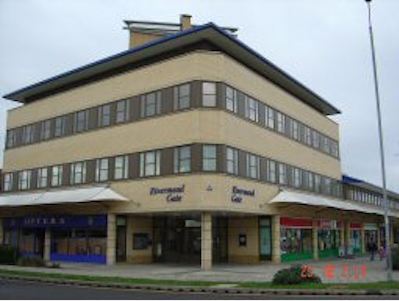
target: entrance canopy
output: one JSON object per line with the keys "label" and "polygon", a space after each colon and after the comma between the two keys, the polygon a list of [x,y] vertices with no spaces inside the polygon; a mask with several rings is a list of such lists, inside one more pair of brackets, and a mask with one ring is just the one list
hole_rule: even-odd
{"label": "entrance canopy", "polygon": [[[384,211],[380,208],[363,204],[357,204],[344,200],[330,198],[318,195],[299,192],[289,191],[282,191],[268,203],[275,204],[288,203],[314,206],[325,207],[343,210],[350,211],[355,211],[364,213],[373,214],[384,215]],[[388,213],[392,216],[397,216],[390,212]]]}
{"label": "entrance canopy", "polygon": [[101,201],[128,201],[128,199],[115,192],[115,191],[108,187],[100,186],[91,187],[76,189],[69,189],[52,191],[48,191],[37,193],[32,193],[4,194],[0,196],[0,207],[13,207],[39,205],[60,204],[66,204]]}

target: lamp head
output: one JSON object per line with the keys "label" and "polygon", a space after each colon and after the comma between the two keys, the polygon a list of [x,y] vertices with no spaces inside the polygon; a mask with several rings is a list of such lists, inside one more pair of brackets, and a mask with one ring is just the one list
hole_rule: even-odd
{"label": "lamp head", "polygon": [[364,0],[367,2],[371,2],[373,0]]}

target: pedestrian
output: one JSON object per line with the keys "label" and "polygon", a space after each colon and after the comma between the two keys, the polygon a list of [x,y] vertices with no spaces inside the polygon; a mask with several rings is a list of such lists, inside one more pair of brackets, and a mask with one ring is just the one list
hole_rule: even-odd
{"label": "pedestrian", "polygon": [[371,254],[371,256],[370,261],[374,261],[375,253],[378,249],[378,247],[375,241],[372,239],[369,243],[369,250]]}

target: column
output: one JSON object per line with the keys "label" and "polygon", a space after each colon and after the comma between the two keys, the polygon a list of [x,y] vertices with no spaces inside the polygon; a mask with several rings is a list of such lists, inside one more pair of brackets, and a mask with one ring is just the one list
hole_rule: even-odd
{"label": "column", "polygon": [[340,247],[343,248],[345,247],[345,222],[343,221],[341,222],[340,223]]}
{"label": "column", "polygon": [[394,243],[394,232],[392,220],[391,218],[390,223],[390,246],[391,248]]}
{"label": "column", "polygon": [[362,254],[366,254],[366,249],[365,234],[365,227],[363,222],[361,231],[362,247]]}
{"label": "column", "polygon": [[350,238],[350,221],[346,221],[345,224],[345,248],[346,254],[349,254],[349,251],[351,246],[350,241],[351,241]]}
{"label": "column", "polygon": [[44,245],[44,258],[42,258],[46,261],[50,261],[51,245],[51,230],[50,228],[46,228],[45,230]]}
{"label": "column", "polygon": [[379,250],[381,247],[381,225],[379,224],[377,224],[377,244]]}
{"label": "column", "polygon": [[313,220],[312,225],[312,239],[313,257],[316,261],[317,260],[319,259],[318,244],[318,224],[317,220]]}
{"label": "column", "polygon": [[3,221],[0,217],[0,246],[4,245],[3,244],[4,237],[3,236],[3,231],[4,233],[3,226]]}
{"label": "column", "polygon": [[107,240],[106,263],[107,265],[111,265],[115,264],[116,258],[116,215],[111,213],[108,213],[107,218]]}
{"label": "column", "polygon": [[212,217],[211,213],[202,213],[201,220],[201,269],[204,270],[210,270],[212,267]]}
{"label": "column", "polygon": [[272,216],[272,262],[275,263],[281,263],[281,248],[280,243],[281,239],[281,235],[280,228],[281,230],[280,221],[280,216],[278,215],[274,215],[276,216]]}

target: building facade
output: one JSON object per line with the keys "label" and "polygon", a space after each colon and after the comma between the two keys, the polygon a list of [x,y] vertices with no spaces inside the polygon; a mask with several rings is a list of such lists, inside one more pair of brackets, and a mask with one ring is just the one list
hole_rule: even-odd
{"label": "building facade", "polygon": [[[380,208],[381,196],[377,188],[359,187],[359,182],[342,179],[339,149],[339,126],[328,117],[340,111],[241,42],[235,36],[236,29],[219,27],[211,23],[199,26],[192,25],[189,16],[182,16],[180,24],[136,22],[125,22],[131,35],[129,50],[16,91],[4,97],[24,104],[8,113],[7,136],[0,201],[0,242],[6,245],[16,245],[24,255],[39,255],[48,260],[105,263],[183,262],[201,264],[203,269],[211,269],[213,263],[226,262],[251,263],[270,260],[276,262],[336,256],[344,252],[365,253],[366,239],[378,239],[383,221]],[[398,195],[391,193],[391,219],[394,224],[399,214]],[[373,196],[358,197],[360,189]]]}

